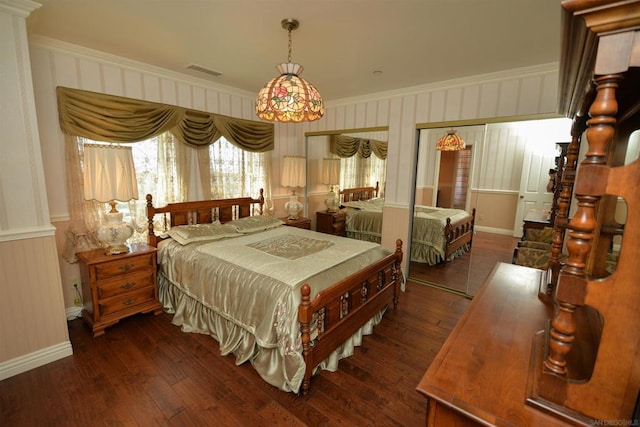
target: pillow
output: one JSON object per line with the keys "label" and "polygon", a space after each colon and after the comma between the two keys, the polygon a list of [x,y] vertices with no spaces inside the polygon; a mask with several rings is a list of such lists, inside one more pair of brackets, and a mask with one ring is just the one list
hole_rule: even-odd
{"label": "pillow", "polygon": [[348,207],[362,210],[371,211],[381,211],[384,204],[384,198],[373,198],[367,200],[351,201],[343,202],[341,206]]}
{"label": "pillow", "polygon": [[259,215],[255,215],[234,220],[225,224],[235,227],[236,231],[240,233],[251,233],[265,230],[281,226],[285,223],[277,218]]}
{"label": "pillow", "polygon": [[170,236],[179,243],[183,245],[198,241],[217,240],[229,237],[237,237],[242,235],[238,232],[235,227],[226,224],[214,223],[208,224],[183,225],[172,227],[168,232],[169,236]]}

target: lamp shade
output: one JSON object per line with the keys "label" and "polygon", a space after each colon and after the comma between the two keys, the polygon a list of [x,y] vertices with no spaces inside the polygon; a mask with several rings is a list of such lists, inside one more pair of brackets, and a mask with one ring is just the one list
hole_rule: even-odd
{"label": "lamp shade", "polygon": [[322,166],[322,184],[333,185],[340,183],[340,172],[341,160],[337,158],[324,158]]}
{"label": "lamp shade", "polygon": [[94,200],[105,203],[115,200],[122,201],[127,201],[138,198],[138,191],[131,147],[115,145],[104,145],[84,144],[84,199],[89,200]]}
{"label": "lamp shade", "polygon": [[466,146],[465,142],[460,136],[456,134],[456,131],[452,129],[453,130],[448,131],[446,135],[439,139],[436,144],[436,149],[442,151],[455,151],[464,150]]}
{"label": "lamp shade", "polygon": [[287,187],[305,187],[306,183],[306,161],[305,157],[297,156],[283,156],[283,164],[281,178],[281,185]]}
{"label": "lamp shade", "polygon": [[264,120],[282,122],[295,122],[314,121],[320,119],[324,113],[323,101],[319,92],[313,85],[299,76],[303,69],[300,64],[290,63],[283,63],[276,66],[281,75],[269,81],[259,92],[256,99],[256,113],[258,117]]}

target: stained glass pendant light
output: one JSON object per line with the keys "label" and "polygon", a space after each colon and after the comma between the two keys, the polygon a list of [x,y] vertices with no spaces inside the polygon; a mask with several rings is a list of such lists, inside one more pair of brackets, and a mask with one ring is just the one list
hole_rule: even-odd
{"label": "stained glass pendant light", "polygon": [[466,145],[463,139],[458,135],[457,135],[455,130],[451,129],[441,138],[437,141],[436,146],[436,150],[445,151],[457,151],[465,149]]}
{"label": "stained glass pendant light", "polygon": [[314,86],[299,76],[303,70],[302,65],[291,62],[291,32],[299,27],[299,22],[294,19],[285,19],[281,21],[282,27],[288,31],[288,62],[276,66],[281,75],[269,81],[259,92],[256,99],[256,113],[258,117],[264,120],[280,122],[295,122],[314,121],[320,119],[324,113],[324,105],[320,94]]}

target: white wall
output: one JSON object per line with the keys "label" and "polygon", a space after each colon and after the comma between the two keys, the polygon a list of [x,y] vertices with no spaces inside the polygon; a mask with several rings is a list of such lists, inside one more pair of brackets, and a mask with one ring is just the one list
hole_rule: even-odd
{"label": "white wall", "polygon": [[0,380],[72,354],[66,322],[54,234],[55,230],[50,221],[32,81],[25,19],[38,4],[23,0],[0,0],[0,212]]}

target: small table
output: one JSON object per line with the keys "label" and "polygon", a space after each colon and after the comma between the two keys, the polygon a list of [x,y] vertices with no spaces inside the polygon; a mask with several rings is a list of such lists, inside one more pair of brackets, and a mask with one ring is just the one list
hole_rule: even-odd
{"label": "small table", "polygon": [[303,217],[299,217],[296,219],[289,219],[288,217],[279,218],[279,219],[284,222],[286,226],[290,226],[310,230],[311,226],[311,219],[309,218]]}
{"label": "small table", "polygon": [[551,226],[550,219],[550,212],[546,209],[531,209],[526,215],[523,221],[523,232],[529,229],[540,229]]}
{"label": "small table", "polygon": [[346,211],[341,210],[337,212],[318,211],[316,214],[316,231],[329,234],[346,237],[346,227],[345,223],[346,219]]}
{"label": "small table", "polygon": [[116,255],[105,255],[103,249],[99,249],[77,253],[79,264],[84,302],[82,317],[92,330],[93,336],[97,337],[105,333],[105,328],[115,324],[124,318],[135,314],[153,312],[156,316],[163,312],[162,305],[159,301],[156,280],[156,248],[142,243],[129,244],[130,252]]}

